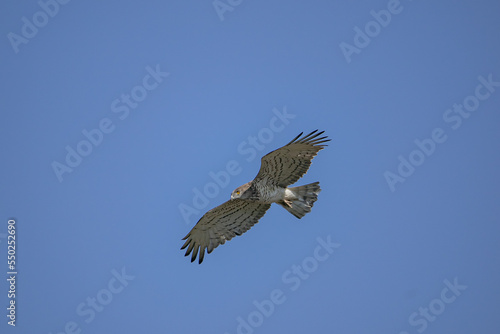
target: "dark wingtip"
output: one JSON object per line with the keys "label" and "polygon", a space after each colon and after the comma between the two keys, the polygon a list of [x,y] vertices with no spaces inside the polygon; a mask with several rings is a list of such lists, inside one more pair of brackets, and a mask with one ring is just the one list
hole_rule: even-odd
{"label": "dark wingtip", "polygon": [[[186,248],[189,244],[191,242],[187,241],[186,241],[180,249],[182,250]],[[187,236],[182,239],[182,240],[186,240],[189,236],[189,235],[190,234],[186,235]]]}
{"label": "dark wingtip", "polygon": [[303,132],[302,132],[298,135],[287,144],[284,146],[289,145],[293,143],[299,138],[302,136]]}
{"label": "dark wingtip", "polygon": [[[300,143],[306,143],[312,145],[316,145],[319,147],[323,147],[328,145],[318,145],[329,141],[332,139],[328,139],[327,140],[328,136],[318,137],[321,135],[325,132],[324,130],[319,132],[318,133],[318,129],[317,129],[302,137],[295,142]],[[297,139],[295,137],[294,141]]]}

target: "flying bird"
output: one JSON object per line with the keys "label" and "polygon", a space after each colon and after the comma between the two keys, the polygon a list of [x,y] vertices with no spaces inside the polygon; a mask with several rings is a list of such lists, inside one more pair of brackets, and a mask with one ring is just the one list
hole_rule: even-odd
{"label": "flying bird", "polygon": [[204,260],[205,250],[210,253],[217,247],[236,236],[242,235],[260,220],[273,203],[277,203],[299,219],[310,211],[321,189],[318,182],[296,187],[288,187],[296,182],[308,171],[312,160],[326,145],[322,144],[331,140],[327,136],[319,137],[325,132],[316,130],[303,137],[301,133],[286,145],[265,155],[261,160],[261,167],[256,177],[251,181],[237,188],[232,192],[230,200],[208,211],[182,240],[186,240],[180,250],[187,248],[185,257],[192,253],[191,262],[195,261],[199,253],[199,264]]}

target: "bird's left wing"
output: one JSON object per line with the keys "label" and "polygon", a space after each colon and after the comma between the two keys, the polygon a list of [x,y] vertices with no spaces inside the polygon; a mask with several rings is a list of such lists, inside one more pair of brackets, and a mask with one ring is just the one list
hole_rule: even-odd
{"label": "bird's left wing", "polygon": [[266,212],[270,208],[270,204],[264,204],[253,201],[249,201],[238,199],[232,199],[207,212],[198,222],[188,234],[181,240],[186,240],[181,249],[187,248],[185,256],[188,256],[192,251],[191,262],[195,261],[199,251],[199,263],[201,264],[204,258],[205,248],[209,254],[215,248],[236,236],[239,236],[251,228]]}
{"label": "bird's left wing", "polygon": [[311,161],[317,154],[321,150],[326,146],[324,143],[330,141],[326,136],[319,137],[325,132],[316,130],[304,136],[300,134],[287,144],[280,148],[265,155],[261,160],[261,167],[254,181],[265,180],[281,187],[286,187],[293,184],[307,172],[311,164]]}

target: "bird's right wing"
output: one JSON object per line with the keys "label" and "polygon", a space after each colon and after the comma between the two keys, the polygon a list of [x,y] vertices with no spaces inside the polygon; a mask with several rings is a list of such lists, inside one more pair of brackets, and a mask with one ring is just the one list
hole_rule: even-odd
{"label": "bird's right wing", "polygon": [[252,201],[237,199],[232,199],[207,212],[198,222],[188,234],[181,240],[186,240],[181,249],[187,248],[185,256],[188,256],[192,251],[191,262],[195,261],[199,251],[199,263],[201,264],[204,258],[205,248],[209,254],[215,248],[236,236],[239,236],[251,228],[266,212],[270,208],[270,204],[264,204]]}

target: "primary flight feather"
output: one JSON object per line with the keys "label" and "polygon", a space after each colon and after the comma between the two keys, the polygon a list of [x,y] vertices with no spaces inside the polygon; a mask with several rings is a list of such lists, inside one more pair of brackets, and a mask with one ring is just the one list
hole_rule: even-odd
{"label": "primary flight feather", "polygon": [[310,211],[321,189],[318,182],[296,187],[288,187],[299,179],[308,171],[312,160],[320,150],[325,147],[324,143],[330,141],[327,136],[319,137],[325,132],[316,130],[305,136],[300,134],[284,146],[265,155],[261,160],[261,167],[255,179],[237,188],[232,192],[230,200],[208,211],[182,240],[186,240],[181,249],[187,248],[185,256],[191,255],[191,262],[195,261],[198,254],[200,265],[204,258],[205,252],[210,253],[218,246],[238,235],[241,235],[257,223],[270,207],[272,202],[282,206],[299,219]]}

